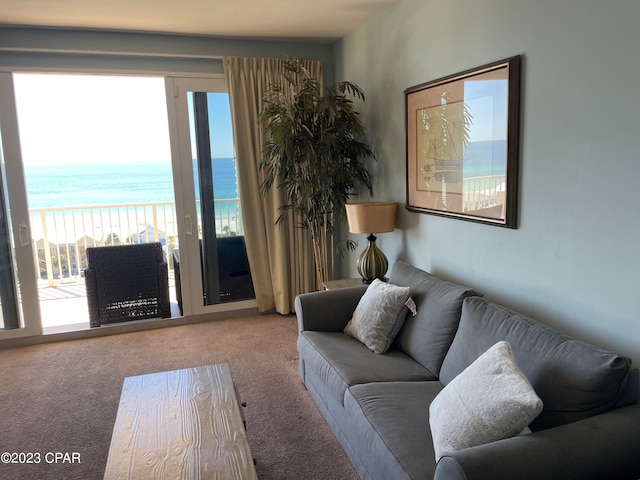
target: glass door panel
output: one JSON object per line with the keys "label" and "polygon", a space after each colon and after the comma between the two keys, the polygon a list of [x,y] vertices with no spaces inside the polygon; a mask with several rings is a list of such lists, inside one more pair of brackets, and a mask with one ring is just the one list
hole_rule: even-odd
{"label": "glass door panel", "polygon": [[228,95],[220,92],[189,92],[188,101],[191,113],[190,126],[195,143],[196,157],[194,161],[195,191],[199,205],[198,226],[203,284],[203,298],[205,306],[254,298],[253,286],[247,258],[242,227],[240,207],[237,191],[237,182]]}
{"label": "glass door panel", "polygon": [[11,73],[0,73],[0,299],[1,307],[0,338],[11,338],[41,333],[40,313],[37,298],[37,290],[27,203],[19,132],[17,118],[13,77]]}
{"label": "glass door panel", "polygon": [[0,246],[0,329],[15,329],[20,327],[20,320],[18,308],[17,290],[14,275],[15,271],[14,267],[13,250],[10,232],[10,219],[7,208],[8,198],[5,193],[5,189],[6,182],[4,156],[0,145]]}
{"label": "glass door panel", "polygon": [[33,256],[37,262],[38,291],[45,333],[90,327],[85,287],[84,271],[87,267],[87,248],[104,246],[161,242],[169,265],[170,295],[173,291],[171,270],[171,250],[177,247],[177,230],[164,79],[159,77],[24,73],[15,75],[17,111],[21,137],[31,231],[33,236]]}
{"label": "glass door panel", "polygon": [[177,209],[184,222],[183,234],[180,238],[180,249],[179,256],[183,306],[186,314],[235,309],[255,306],[253,287],[246,253],[240,204],[238,196],[235,157],[228,96],[224,79],[168,78],[167,86],[170,117],[173,121],[172,145],[175,169],[178,164],[181,171],[173,176],[182,178],[180,190],[183,196]]}

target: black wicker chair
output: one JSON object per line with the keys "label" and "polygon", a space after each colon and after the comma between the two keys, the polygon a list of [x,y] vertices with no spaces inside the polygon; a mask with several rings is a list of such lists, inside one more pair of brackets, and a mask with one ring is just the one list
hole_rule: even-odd
{"label": "black wicker chair", "polygon": [[87,248],[87,267],[84,272],[91,328],[107,324],[149,318],[167,318],[171,316],[168,284],[168,270],[161,243],[154,243],[96,247]]}

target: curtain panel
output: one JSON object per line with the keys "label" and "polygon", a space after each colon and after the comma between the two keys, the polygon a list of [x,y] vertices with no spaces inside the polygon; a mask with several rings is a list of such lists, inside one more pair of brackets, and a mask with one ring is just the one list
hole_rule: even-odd
{"label": "curtain panel", "polygon": [[[283,59],[223,57],[223,65],[228,87],[238,172],[238,190],[242,208],[247,254],[252,275],[258,308],[262,312],[274,310],[282,314],[288,314],[294,311],[294,302],[296,295],[316,290],[316,279],[312,244],[306,231],[296,227],[295,216],[291,214],[285,223],[276,226],[280,206],[287,202],[284,195],[279,189],[272,189],[264,196],[259,192],[264,176],[258,167],[262,159],[262,150],[265,140],[265,134],[259,123],[259,116],[264,106],[263,98],[270,85],[284,81],[285,68]],[[322,65],[320,61],[304,61],[303,65],[322,83]]]}

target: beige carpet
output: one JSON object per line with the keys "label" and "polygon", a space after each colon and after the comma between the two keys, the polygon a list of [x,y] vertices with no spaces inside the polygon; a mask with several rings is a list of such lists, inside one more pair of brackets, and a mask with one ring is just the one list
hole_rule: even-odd
{"label": "beige carpet", "polygon": [[296,323],[294,316],[258,315],[248,317],[91,339],[0,350],[0,452],[37,452],[43,456],[48,452],[79,453],[81,464],[0,464],[0,480],[24,479],[83,480],[102,479],[123,381],[128,376],[223,362],[228,363],[246,407],[247,431],[259,478],[263,480],[350,480],[359,478],[301,382],[297,372]]}

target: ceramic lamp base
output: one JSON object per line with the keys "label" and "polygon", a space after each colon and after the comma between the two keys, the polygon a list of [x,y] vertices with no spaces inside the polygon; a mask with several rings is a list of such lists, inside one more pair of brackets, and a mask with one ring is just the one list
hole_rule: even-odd
{"label": "ceramic lamp base", "polygon": [[368,245],[358,258],[357,267],[357,271],[362,277],[364,283],[370,283],[377,278],[383,279],[388,269],[388,261],[384,253],[375,245],[376,237],[372,234],[367,237]]}

